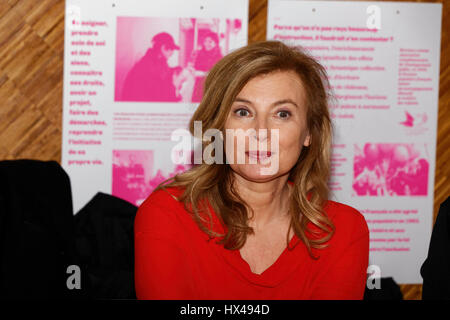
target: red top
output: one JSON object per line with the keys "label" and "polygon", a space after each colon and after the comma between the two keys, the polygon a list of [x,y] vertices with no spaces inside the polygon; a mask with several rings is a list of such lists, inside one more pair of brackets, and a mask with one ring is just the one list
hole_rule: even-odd
{"label": "red top", "polygon": [[[319,260],[313,260],[308,253],[306,247],[295,234],[291,240],[290,247],[299,241],[292,251],[286,248],[274,263],[260,275],[253,273],[248,264],[241,256],[239,250],[229,250],[217,244],[218,238],[208,241],[209,237],[197,225],[180,202],[163,190],[158,190],[150,195],[139,208],[135,221],[135,288],[138,299],[170,299],[191,300],[202,299],[239,300],[278,299],[282,300],[301,299],[363,299],[369,255],[369,231],[363,215],[352,207],[332,201],[328,201],[325,210],[335,225],[335,232],[325,249],[312,249],[315,256],[320,255]],[[218,218],[210,206],[213,216],[214,230],[220,232],[225,230],[219,222]],[[167,191],[176,196],[181,195],[181,189],[168,187]],[[316,228],[310,224],[311,229]]]}

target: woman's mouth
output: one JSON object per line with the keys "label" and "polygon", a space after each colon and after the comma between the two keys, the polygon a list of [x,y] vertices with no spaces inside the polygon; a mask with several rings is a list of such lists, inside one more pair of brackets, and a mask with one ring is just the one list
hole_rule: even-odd
{"label": "woman's mouth", "polygon": [[268,159],[274,154],[270,151],[247,151],[246,154],[247,155],[249,159],[253,159],[259,161],[263,161]]}

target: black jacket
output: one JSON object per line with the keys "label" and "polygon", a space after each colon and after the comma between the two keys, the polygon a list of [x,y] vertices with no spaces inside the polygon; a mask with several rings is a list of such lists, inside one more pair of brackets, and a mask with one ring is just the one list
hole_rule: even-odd
{"label": "black jacket", "polygon": [[76,251],[80,260],[84,277],[88,277],[89,293],[89,299],[135,299],[134,278],[134,220],[137,211],[137,207],[126,201],[113,196],[98,192],[75,216],[75,231]]}
{"label": "black jacket", "polygon": [[81,291],[69,290],[66,283],[68,277],[67,268],[78,263],[74,249],[74,225],[70,181],[67,175],[57,162],[52,161],[48,162],[32,160],[0,161],[0,294],[2,298],[14,299],[18,298],[41,299],[64,299],[80,296]]}
{"label": "black jacket", "polygon": [[[0,299],[135,299],[134,280],[134,235],[133,228],[137,207],[121,199],[105,194],[99,193],[83,208],[74,217],[73,212],[70,179],[57,162],[52,161],[48,162],[33,160],[0,161],[0,240]],[[81,288],[69,288],[67,281],[74,272],[68,272],[68,268],[75,265],[80,269]]]}
{"label": "black jacket", "polygon": [[422,300],[437,299],[450,299],[450,196],[441,205],[433,229],[427,257],[420,270],[423,280]]}

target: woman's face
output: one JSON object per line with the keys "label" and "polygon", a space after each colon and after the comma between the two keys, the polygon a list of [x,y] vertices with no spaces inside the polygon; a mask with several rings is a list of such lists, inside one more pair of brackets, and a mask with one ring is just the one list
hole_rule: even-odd
{"label": "woman's face", "polygon": [[203,43],[205,50],[208,51],[213,50],[211,49],[215,48],[216,44],[212,38],[208,37],[206,37]]}
{"label": "woman's face", "polygon": [[[225,125],[225,129],[233,129],[235,133],[233,140],[233,147],[227,146],[231,142],[230,135],[228,141],[225,134],[225,151],[228,162],[234,172],[247,180],[260,182],[269,181],[289,173],[298,160],[303,146],[309,146],[310,136],[307,129],[306,112],[306,98],[302,81],[294,71],[278,71],[251,79],[238,94],[232,106]],[[246,137],[244,150],[239,152],[238,143],[247,130],[249,134],[253,129],[256,134]],[[245,159],[245,163],[239,160],[239,153]],[[268,173],[267,169],[275,167],[277,169]],[[277,133],[279,140],[275,144]],[[236,129],[243,129],[240,133]]]}

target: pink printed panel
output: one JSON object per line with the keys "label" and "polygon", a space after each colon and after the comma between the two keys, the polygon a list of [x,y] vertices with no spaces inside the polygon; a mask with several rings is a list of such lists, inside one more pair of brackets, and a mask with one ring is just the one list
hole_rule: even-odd
{"label": "pink printed panel", "polygon": [[146,181],[149,180],[153,170],[153,151],[131,150],[113,150],[112,195],[113,195],[128,201],[137,206],[148,196],[148,190]]}
{"label": "pink printed panel", "polygon": [[192,162],[193,164],[193,151],[181,150],[173,150],[173,157],[174,167],[171,171],[166,174],[159,168],[156,173],[149,179],[148,186],[149,194],[161,183],[166,180],[176,175],[177,174],[182,173],[188,170],[193,167]]}
{"label": "pink printed panel", "polygon": [[161,182],[179,173],[181,173],[191,168],[191,165],[180,164],[175,166],[173,170],[166,174],[160,169],[155,172],[154,161],[154,151],[144,150],[114,150],[113,153],[112,191],[112,195],[128,201],[134,205],[139,206]]}
{"label": "pink printed panel", "polygon": [[203,83],[207,73],[222,56],[228,53],[242,27],[240,19],[207,19],[185,18],[117,17],[116,59],[115,96],[115,101],[154,102],[200,102],[203,91]]}
{"label": "pink printed panel", "polygon": [[354,145],[354,165],[353,186],[354,194],[358,196],[426,196],[428,193],[428,183],[429,163],[426,145],[406,144],[395,144],[385,143],[379,144],[367,143],[362,146]]}

